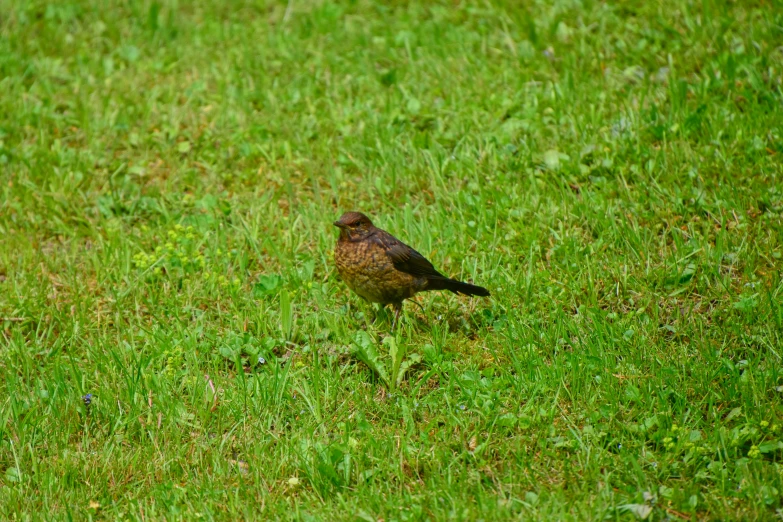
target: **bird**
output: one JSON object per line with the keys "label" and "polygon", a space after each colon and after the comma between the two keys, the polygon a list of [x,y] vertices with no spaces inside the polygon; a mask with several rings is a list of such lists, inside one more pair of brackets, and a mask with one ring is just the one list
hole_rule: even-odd
{"label": "bird", "polygon": [[456,294],[489,297],[491,293],[486,288],[447,277],[436,270],[432,263],[421,254],[389,233],[375,226],[369,218],[361,212],[351,211],[343,214],[333,225],[340,229],[338,241],[334,251],[335,263],[339,275],[349,288],[366,301],[380,303],[382,307],[392,305],[394,312],[393,330],[398,321],[403,301],[422,291],[448,290]]}

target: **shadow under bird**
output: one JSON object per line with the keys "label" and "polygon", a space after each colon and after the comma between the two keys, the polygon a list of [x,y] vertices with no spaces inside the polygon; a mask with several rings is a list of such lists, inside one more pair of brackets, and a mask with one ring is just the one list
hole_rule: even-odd
{"label": "shadow under bird", "polygon": [[415,250],[385,231],[374,226],[368,217],[358,212],[347,212],[334,222],[340,233],[335,252],[335,261],[338,272],[348,287],[365,300],[384,305],[392,304],[394,311],[393,329],[396,324],[404,301],[419,292],[435,290],[448,290],[454,293],[472,296],[489,296],[490,292],[485,288],[446,277],[435,269],[431,262]]}

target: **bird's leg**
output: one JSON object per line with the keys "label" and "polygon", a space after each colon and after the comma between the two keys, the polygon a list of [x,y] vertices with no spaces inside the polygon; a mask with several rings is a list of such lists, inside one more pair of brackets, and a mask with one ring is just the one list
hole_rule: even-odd
{"label": "bird's leg", "polygon": [[399,319],[399,316],[402,310],[402,302],[394,302],[396,303],[392,303],[392,304],[394,311],[394,319],[392,325],[392,331],[394,331],[396,325]]}

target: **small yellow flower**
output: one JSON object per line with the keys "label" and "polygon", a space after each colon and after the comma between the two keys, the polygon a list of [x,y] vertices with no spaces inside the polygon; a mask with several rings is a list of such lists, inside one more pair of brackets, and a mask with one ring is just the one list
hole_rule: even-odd
{"label": "small yellow flower", "polygon": [[180,224],[176,224],[174,227],[174,228],[176,231],[180,231],[184,230],[184,227]]}
{"label": "small yellow flower", "polygon": [[174,250],[174,246],[173,243],[169,242],[168,241],[165,245],[166,249],[170,250]]}
{"label": "small yellow flower", "polygon": [[768,427],[769,426],[769,422],[765,420],[762,420],[760,423],[760,427],[763,428],[763,429]]}
{"label": "small yellow flower", "polygon": [[211,276],[210,272],[204,272],[203,275],[203,279],[205,280],[209,280]]}
{"label": "small yellow flower", "polygon": [[235,286],[239,286],[240,285],[240,281],[239,278],[235,277],[232,282]]}
{"label": "small yellow flower", "polygon": [[678,431],[679,429],[678,425],[677,424],[673,424],[671,428],[671,432],[674,433]]}
{"label": "small yellow flower", "polygon": [[159,245],[155,247],[155,253],[160,254],[164,248]]}
{"label": "small yellow flower", "polygon": [[188,226],[186,230],[188,231],[186,232],[192,233],[194,231],[194,227],[192,226]]}
{"label": "small yellow flower", "polygon": [[172,230],[169,230],[167,234],[168,234],[169,238],[174,239],[176,239],[177,235],[176,231]]}
{"label": "small yellow flower", "polygon": [[760,455],[760,451],[758,447],[759,446],[754,445],[753,444],[748,452],[748,457],[754,459],[759,457]]}

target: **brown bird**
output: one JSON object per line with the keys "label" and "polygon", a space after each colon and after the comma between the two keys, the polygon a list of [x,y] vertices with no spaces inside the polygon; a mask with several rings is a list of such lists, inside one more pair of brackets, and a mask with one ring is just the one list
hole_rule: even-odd
{"label": "brown bird", "polygon": [[457,294],[463,294],[471,296],[489,296],[490,292],[485,288],[449,278],[438,272],[430,262],[418,252],[385,231],[374,226],[368,217],[358,212],[346,212],[333,224],[341,230],[335,251],[335,261],[338,272],[349,288],[367,301],[393,306],[395,314],[392,328],[396,325],[404,299],[410,298],[419,292],[434,290],[448,290]]}

